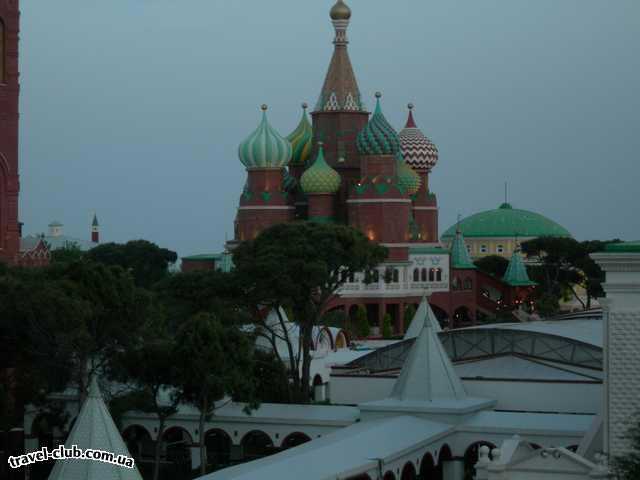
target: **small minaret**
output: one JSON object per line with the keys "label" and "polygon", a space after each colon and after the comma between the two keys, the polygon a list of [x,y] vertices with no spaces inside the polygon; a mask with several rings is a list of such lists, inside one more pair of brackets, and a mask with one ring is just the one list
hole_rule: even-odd
{"label": "small minaret", "polygon": [[99,243],[100,239],[99,224],[97,217],[97,216],[94,212],[91,227],[91,242],[94,243]]}

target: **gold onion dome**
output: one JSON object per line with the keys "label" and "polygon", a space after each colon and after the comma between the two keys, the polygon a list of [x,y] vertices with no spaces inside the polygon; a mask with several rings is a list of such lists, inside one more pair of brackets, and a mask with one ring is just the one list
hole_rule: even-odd
{"label": "gold onion dome", "polygon": [[338,0],[332,8],[330,12],[330,16],[332,20],[349,20],[351,16],[351,10],[342,0]]}
{"label": "gold onion dome", "polygon": [[300,184],[305,194],[333,194],[337,192],[340,187],[341,179],[340,174],[325,162],[322,142],[318,142],[318,153],[314,162],[303,174],[300,180]]}
{"label": "gold onion dome", "polygon": [[396,154],[397,168],[398,185],[410,195],[413,195],[418,192],[421,184],[421,179],[417,172],[406,163],[401,153],[399,152]]}
{"label": "gold onion dome", "polygon": [[289,135],[287,137],[292,146],[292,155],[290,165],[305,165],[311,154],[312,148],[312,139],[313,133],[311,124],[309,121],[306,110],[308,106],[305,102],[302,105],[303,112],[299,123],[294,131]]}
{"label": "gold onion dome", "polygon": [[246,168],[282,168],[288,164],[292,153],[292,147],[288,140],[281,136],[268,122],[266,112],[268,106],[263,104],[261,108],[263,112],[262,119],[257,129],[245,140],[240,144],[238,152],[240,160]]}

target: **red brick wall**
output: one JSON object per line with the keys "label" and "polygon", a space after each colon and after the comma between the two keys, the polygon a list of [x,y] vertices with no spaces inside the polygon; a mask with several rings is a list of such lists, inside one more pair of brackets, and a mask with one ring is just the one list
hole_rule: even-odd
{"label": "red brick wall", "polygon": [[308,216],[310,220],[318,217],[323,218],[334,217],[334,195],[330,194],[308,194]]}
{"label": "red brick wall", "polygon": [[211,260],[191,260],[183,259],[181,265],[181,271],[186,273],[194,271],[206,271],[215,269],[215,261]]}
{"label": "red brick wall", "polygon": [[14,261],[19,248],[18,203],[19,187],[18,164],[18,99],[19,95],[18,66],[19,0],[0,1],[0,14],[4,27],[4,58],[0,58],[4,66],[4,78],[0,78],[0,259]]}

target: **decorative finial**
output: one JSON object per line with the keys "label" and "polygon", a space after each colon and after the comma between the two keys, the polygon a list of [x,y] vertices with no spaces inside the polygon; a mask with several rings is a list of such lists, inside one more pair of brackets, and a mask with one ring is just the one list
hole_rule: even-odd
{"label": "decorative finial", "polygon": [[332,20],[349,20],[351,16],[351,11],[349,7],[345,4],[343,0],[337,0],[336,4],[332,8],[330,12],[330,16]]}
{"label": "decorative finial", "polygon": [[306,110],[308,108],[308,104],[305,102],[303,102],[301,106],[302,106],[303,110]]}
{"label": "decorative finial", "polygon": [[266,104],[262,104],[261,106],[261,110],[264,112],[266,112],[268,108],[268,105]]}
{"label": "decorative finial", "polygon": [[414,108],[414,104],[413,103],[409,103],[407,106],[409,110],[412,110]]}
{"label": "decorative finial", "polygon": [[382,97],[382,93],[378,91],[378,92],[375,93],[375,98],[380,99]]}
{"label": "decorative finial", "polygon": [[324,144],[324,142],[322,141],[318,141],[317,144],[319,148],[322,148]]}

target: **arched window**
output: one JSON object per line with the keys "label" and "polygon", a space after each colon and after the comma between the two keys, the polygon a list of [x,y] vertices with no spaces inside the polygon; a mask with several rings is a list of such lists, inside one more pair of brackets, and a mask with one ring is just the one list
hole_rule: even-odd
{"label": "arched window", "polygon": [[348,279],[349,283],[354,283],[355,279],[355,274],[354,272],[350,272],[349,277]]}
{"label": "arched window", "polygon": [[427,270],[426,268],[422,268],[421,273],[421,280],[424,282],[428,281],[427,280]]}
{"label": "arched window", "polygon": [[464,289],[467,290],[471,290],[472,288],[472,282],[471,278],[467,277],[464,281]]}
{"label": "arched window", "polygon": [[454,277],[451,283],[451,286],[452,290],[458,290],[459,288],[460,281],[458,277]]}
{"label": "arched window", "polygon": [[413,281],[415,282],[419,282],[420,280],[420,273],[418,268],[415,268],[413,272]]}
{"label": "arched window", "polygon": [[0,83],[6,83],[6,31],[5,24],[2,18],[0,18]]}
{"label": "arched window", "polygon": [[436,269],[434,268],[430,268],[429,271],[429,280],[430,282],[434,282],[435,281],[435,277]]}
{"label": "arched window", "polygon": [[399,270],[397,269],[393,269],[393,281],[394,283],[398,283],[399,281]]}
{"label": "arched window", "polygon": [[379,282],[379,272],[376,268],[373,272],[373,282],[375,283]]}
{"label": "arched window", "polygon": [[440,282],[441,280],[442,282],[442,269],[438,268],[436,270],[436,281]]}

